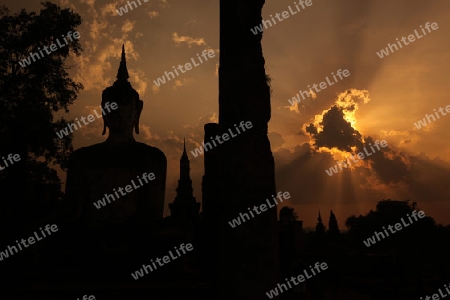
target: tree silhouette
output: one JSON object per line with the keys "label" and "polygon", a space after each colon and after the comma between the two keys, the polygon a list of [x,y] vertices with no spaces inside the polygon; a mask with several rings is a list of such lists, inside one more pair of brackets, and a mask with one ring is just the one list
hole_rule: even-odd
{"label": "tree silhouette", "polygon": [[339,235],[340,231],[339,229],[337,220],[335,214],[334,214],[331,209],[330,212],[329,225],[328,234],[331,236],[335,236]]}
{"label": "tree silhouette", "polygon": [[[60,138],[55,133],[67,125],[65,118],[55,120],[54,114],[62,110],[67,113],[69,105],[75,101],[77,94],[83,87],[80,83],[74,82],[69,76],[65,62],[70,53],[80,55],[81,47],[78,40],[74,39],[64,46],[48,54],[43,51],[44,48],[56,43],[57,38],[62,42],[62,36],[66,36],[69,31],[75,32],[77,26],[81,25],[81,17],[69,9],[63,9],[50,2],[45,2],[39,14],[23,10],[11,16],[5,6],[0,7],[0,26],[2,34],[0,38],[0,108],[0,155],[19,154],[22,160],[15,165],[4,170],[0,185],[10,189],[18,203],[25,200],[34,204],[44,195],[48,195],[48,188],[53,189],[51,193],[60,199],[62,197],[60,180],[51,165],[59,165],[64,169],[69,154],[72,150],[73,134]],[[42,57],[23,67],[18,63],[30,55],[40,51],[44,53]]]}
{"label": "tree silhouette", "polygon": [[[382,252],[398,252],[407,251],[407,249],[424,250],[427,248],[427,242],[431,242],[431,237],[435,237],[437,230],[436,222],[431,217],[426,216],[422,219],[409,221],[408,217],[414,209],[417,211],[417,202],[409,203],[409,200],[403,201],[389,200],[381,200],[377,205],[375,211],[372,210],[364,216],[360,215],[359,217],[351,216],[346,221],[346,225],[349,229],[348,233],[354,238],[359,248],[369,251]],[[389,225],[393,226],[397,223],[402,223],[402,219],[407,225],[397,232],[389,234],[385,239],[368,248],[363,245],[362,241],[374,235],[375,232],[383,232],[383,225],[386,229]],[[421,239],[421,243],[416,242]]]}
{"label": "tree silhouette", "polygon": [[286,206],[285,206],[281,208],[279,214],[280,220],[286,219],[288,221],[296,221],[298,218],[298,216],[294,209],[294,208]]}

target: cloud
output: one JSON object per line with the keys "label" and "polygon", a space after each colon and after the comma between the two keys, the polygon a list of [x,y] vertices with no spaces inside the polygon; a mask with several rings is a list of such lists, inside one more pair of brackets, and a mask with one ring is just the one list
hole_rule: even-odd
{"label": "cloud", "polygon": [[330,109],[326,110],[320,115],[316,115],[315,122],[303,127],[304,131],[310,135],[312,144],[318,149],[322,147],[325,151],[329,150],[330,153],[333,148],[341,151],[352,152],[352,147],[362,148],[364,141],[361,134],[353,127],[356,123],[356,118],[355,114],[360,103],[365,104],[370,101],[369,94],[367,90],[361,90],[351,89],[338,95],[334,105]]}
{"label": "cloud", "polygon": [[282,135],[277,132],[273,132],[275,131],[268,133],[268,137],[271,143],[272,149],[276,149],[282,146],[285,142],[283,138],[282,139]]}
{"label": "cloud", "polygon": [[205,45],[206,47],[206,44],[203,38],[194,38],[187,36],[181,36],[181,37],[175,32],[174,31],[172,38],[173,42],[177,45],[179,46],[183,43],[185,43],[189,46],[187,47],[191,49],[192,45],[202,46],[200,45]]}
{"label": "cloud", "polygon": [[139,124],[139,129],[141,136],[141,138],[143,141],[154,142],[158,140],[161,140],[160,136],[156,134],[152,134],[150,128],[151,127],[144,124]]}
{"label": "cloud", "polygon": [[151,11],[147,14],[149,15],[151,19],[155,18],[159,16],[159,12],[155,11]]}
{"label": "cloud", "polygon": [[[305,99],[304,100],[300,98],[299,94],[296,94],[294,98],[289,99],[296,102],[292,105],[277,107],[280,108],[289,109],[289,111],[293,111],[298,114],[299,114],[307,107],[306,102],[307,99],[309,99],[309,97]],[[313,90],[309,89],[308,94],[310,94],[310,98],[314,101],[317,97],[317,95]],[[300,99],[300,101],[298,102],[294,99]]]}
{"label": "cloud", "polygon": [[142,32],[136,31],[136,21],[132,21],[122,18],[115,18],[111,21],[111,16],[116,16],[115,7],[120,4],[120,1],[113,1],[106,4],[101,4],[97,3],[93,0],[83,0],[75,4],[71,3],[71,8],[76,11],[84,6],[88,6],[87,10],[84,8],[83,19],[85,20],[79,30],[81,38],[80,43],[85,51],[79,57],[71,56],[76,66],[73,77],[75,81],[81,82],[85,87],[84,91],[95,91],[100,92],[106,87],[112,84],[115,78],[107,78],[111,71],[114,75],[119,65],[122,44],[124,43],[126,47],[128,68],[132,85],[136,85],[140,93],[144,93],[147,89],[147,85],[144,71],[136,67],[130,68],[130,63],[134,60],[138,60],[140,56],[134,45],[133,40],[143,36]]}
{"label": "cloud", "polygon": [[182,86],[183,87],[192,82],[194,82],[194,78],[182,78],[174,81],[173,89],[175,90],[179,90]]}
{"label": "cloud", "polygon": [[147,84],[148,80],[145,76],[145,75],[144,71],[137,69],[129,69],[128,71],[130,76],[129,80],[133,82],[134,82],[133,87],[137,90],[140,95],[144,95],[146,93],[148,85]]}
{"label": "cloud", "polygon": [[122,31],[123,33],[127,33],[133,30],[134,26],[134,24],[137,22],[132,22],[128,20],[125,20],[123,25],[122,26]]}
{"label": "cloud", "polygon": [[170,7],[169,2],[168,4],[167,0],[160,0],[159,6],[163,8]]}
{"label": "cloud", "polygon": [[152,93],[156,95],[157,94],[160,92],[160,88],[158,86],[154,85],[152,85]]}

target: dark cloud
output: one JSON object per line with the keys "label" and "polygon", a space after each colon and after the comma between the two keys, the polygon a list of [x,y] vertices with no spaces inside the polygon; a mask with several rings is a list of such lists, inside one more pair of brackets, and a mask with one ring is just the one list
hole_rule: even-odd
{"label": "dark cloud", "polygon": [[312,123],[305,129],[312,137],[315,141],[315,147],[324,147],[331,148],[335,147],[343,151],[351,152],[351,147],[358,146],[356,147],[361,147],[362,143],[361,139],[362,137],[360,133],[351,126],[351,124],[344,119],[343,109],[335,105],[323,115],[323,120],[319,124],[324,128],[319,134],[317,129]]}

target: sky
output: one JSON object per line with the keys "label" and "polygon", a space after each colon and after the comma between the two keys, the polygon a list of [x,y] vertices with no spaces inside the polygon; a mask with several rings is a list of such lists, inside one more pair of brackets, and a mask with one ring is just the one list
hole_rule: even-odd
{"label": "sky", "polygon": [[[327,228],[330,209],[335,213],[341,229],[345,231],[345,220],[352,215],[367,214],[382,199],[407,200],[418,202],[418,207],[441,224],[450,224],[450,146],[450,117],[438,113],[439,117],[418,129],[415,124],[429,114],[450,104],[447,90],[450,67],[449,18],[450,2],[445,0],[429,1],[406,0],[384,1],[367,0],[323,1],[312,0],[312,4],[265,29],[262,41],[267,73],[271,79],[271,98],[272,116],[269,126],[269,137],[275,161],[277,191],[288,191],[292,197],[283,203],[294,208],[306,227],[315,227],[319,209]],[[168,204],[174,201],[184,137],[190,161],[194,192],[197,201],[201,201],[201,177],[203,173],[203,156],[195,157],[189,152],[202,144],[204,123],[218,122],[219,4],[219,0],[140,0],[137,7],[120,16],[116,10],[128,4],[123,0],[59,0],[58,4],[80,14],[83,22],[78,28],[81,46],[84,50],[80,56],[71,56],[67,61],[70,76],[85,86],[66,118],[73,119],[91,114],[100,104],[102,91],[114,82],[119,65],[122,43],[125,47],[130,81],[144,102],[139,134],[136,140],[161,149],[168,160],[165,216],[170,215]],[[75,132],[73,145],[75,149],[104,141],[102,120],[97,120]],[[158,87],[153,81],[179,64],[185,65],[204,51],[214,51],[214,57]],[[263,19],[268,20],[277,13],[296,9],[293,0],[267,0],[263,10]],[[370,155],[330,176],[326,171],[345,159],[362,151],[365,146]],[[21,1],[5,0],[5,4],[13,14],[23,8],[29,11],[40,11],[39,1]],[[420,37],[380,58],[381,50],[412,34],[416,29]],[[302,90],[309,91],[311,86],[310,97],[292,105],[288,102]],[[437,24],[438,28],[424,35],[422,28],[428,22]],[[369,150],[378,141],[386,140],[387,146]],[[323,88],[312,86],[326,81],[326,76],[333,83]],[[332,78],[347,69],[347,76]],[[60,172],[61,179],[65,180],[65,172]]]}

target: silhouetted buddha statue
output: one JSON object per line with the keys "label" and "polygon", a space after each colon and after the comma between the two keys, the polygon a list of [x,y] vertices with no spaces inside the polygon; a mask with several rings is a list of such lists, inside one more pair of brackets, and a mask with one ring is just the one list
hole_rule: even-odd
{"label": "silhouetted buddha statue", "polygon": [[109,135],[105,142],[78,149],[71,155],[67,177],[66,195],[74,217],[80,225],[92,228],[105,228],[115,225],[140,225],[162,220],[163,216],[167,161],[164,153],[157,148],[135,141],[132,130],[139,134],[139,121],[143,106],[138,94],[128,81],[129,76],[126,66],[125,52],[123,46],[121,61],[116,80],[112,86],[105,89],[102,94],[102,103],[104,128],[102,135],[109,129]]}

